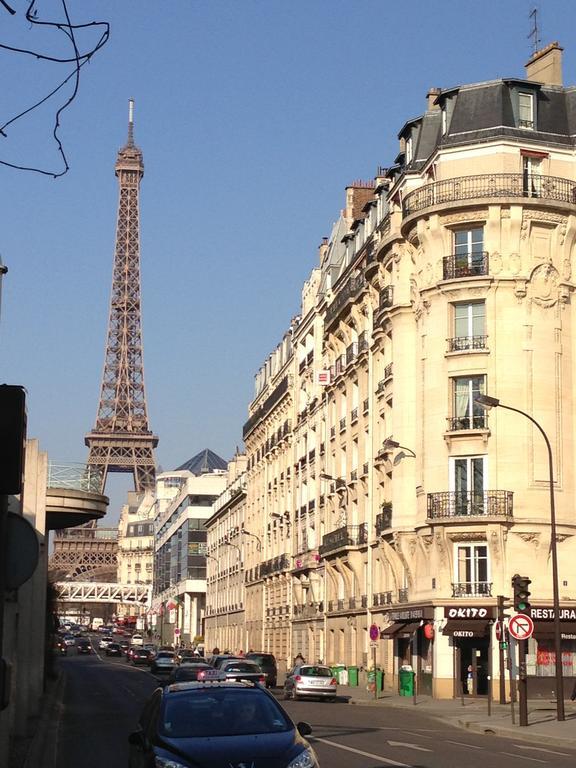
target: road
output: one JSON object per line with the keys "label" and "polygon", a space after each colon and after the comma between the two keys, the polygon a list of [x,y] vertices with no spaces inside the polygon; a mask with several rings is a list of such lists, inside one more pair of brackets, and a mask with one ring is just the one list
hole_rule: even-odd
{"label": "road", "polygon": [[[468,768],[514,768],[539,767],[574,768],[576,752],[562,746],[528,744],[521,741],[471,733],[425,715],[391,707],[357,706],[345,702],[281,702],[295,721],[306,721],[313,726],[312,740],[323,768],[385,768],[389,766],[405,766],[411,768],[444,768],[464,765]],[[59,660],[66,679],[62,705],[52,721],[53,755],[46,755],[46,768],[126,768],[128,761],[127,736],[134,729],[144,702],[156,686],[156,681],[146,668],[130,666],[125,660],[98,655],[79,656],[71,649],[70,655]]]}

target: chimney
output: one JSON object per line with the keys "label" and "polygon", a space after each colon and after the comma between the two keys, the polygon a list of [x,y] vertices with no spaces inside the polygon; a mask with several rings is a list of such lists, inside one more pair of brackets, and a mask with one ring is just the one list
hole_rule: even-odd
{"label": "chimney", "polygon": [[562,49],[557,41],[547,46],[534,54],[525,66],[526,74],[527,79],[547,85],[563,85],[562,70]]}
{"label": "chimney", "polygon": [[427,95],[427,111],[439,110],[439,105],[434,103],[439,94],[440,94],[441,90],[440,88],[429,88]]}
{"label": "chimney", "polygon": [[328,250],[329,246],[329,241],[327,237],[323,237],[322,242],[319,247],[319,257],[320,265],[322,265],[325,256]]}
{"label": "chimney", "polygon": [[358,180],[354,182],[346,188],[346,204],[345,217],[350,221],[364,218],[365,214],[362,210],[366,203],[374,197],[374,182]]}

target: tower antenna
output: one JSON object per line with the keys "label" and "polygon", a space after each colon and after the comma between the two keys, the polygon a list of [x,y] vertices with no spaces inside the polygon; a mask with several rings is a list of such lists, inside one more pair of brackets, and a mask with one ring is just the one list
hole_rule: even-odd
{"label": "tower antenna", "polygon": [[538,23],[538,9],[535,7],[529,15],[529,19],[531,19],[533,24],[532,28],[530,32],[527,37],[532,40],[532,53],[535,54],[539,49],[541,45],[540,31]]}

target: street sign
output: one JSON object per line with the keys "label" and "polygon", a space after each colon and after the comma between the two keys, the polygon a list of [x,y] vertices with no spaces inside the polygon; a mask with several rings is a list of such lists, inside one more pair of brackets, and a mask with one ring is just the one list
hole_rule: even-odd
{"label": "street sign", "polygon": [[534,629],[534,624],[530,616],[523,614],[516,614],[510,618],[508,629],[510,634],[517,640],[527,640],[532,636]]}
{"label": "street sign", "polygon": [[369,632],[370,640],[374,642],[379,639],[380,635],[380,631],[378,625],[374,624],[373,623],[370,627]]}
{"label": "street sign", "polygon": [[495,626],[495,635],[497,640],[501,642],[502,636],[502,626],[500,621],[496,621]]}

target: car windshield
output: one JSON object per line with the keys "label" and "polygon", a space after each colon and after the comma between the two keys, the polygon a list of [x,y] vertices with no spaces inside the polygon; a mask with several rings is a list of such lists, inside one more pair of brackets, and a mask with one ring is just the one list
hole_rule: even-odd
{"label": "car windshield", "polygon": [[166,701],[160,725],[160,734],[169,739],[194,738],[287,732],[294,727],[273,699],[261,691],[249,688],[233,690],[225,688],[209,687],[180,692],[169,696]]}
{"label": "car windshield", "polygon": [[332,672],[330,668],[326,667],[318,666],[311,666],[302,666],[300,669],[300,675],[310,677],[332,677]]}
{"label": "car windshield", "polygon": [[260,665],[273,665],[273,660],[271,656],[263,655],[255,655],[251,654],[248,658],[253,661]]}

